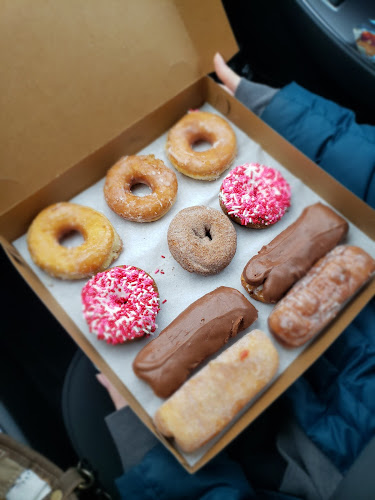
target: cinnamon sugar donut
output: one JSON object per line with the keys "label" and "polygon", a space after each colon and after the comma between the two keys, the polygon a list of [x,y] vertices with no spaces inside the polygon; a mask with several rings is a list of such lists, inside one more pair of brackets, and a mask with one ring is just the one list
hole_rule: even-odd
{"label": "cinnamon sugar donut", "polygon": [[[92,275],[107,268],[118,256],[122,249],[122,241],[112,225],[104,215],[91,208],[68,202],[62,202],[50,206],[41,211],[33,221],[27,233],[27,241],[30,254],[36,265],[54,277],[62,279],[81,279]],[[60,244],[62,237],[73,231],[77,231],[83,236],[84,242],[80,245],[72,248],[68,248]]]}
{"label": "cinnamon sugar donut", "polygon": [[158,289],[154,280],[143,270],[133,266],[118,266],[97,274],[89,280],[82,290],[81,294],[84,316],[89,326],[90,332],[95,334],[99,340],[104,340],[110,344],[118,344],[146,336],[150,336],[157,327],[155,319],[160,309]]}
{"label": "cinnamon sugar donut", "polygon": [[[119,215],[128,220],[136,222],[149,222],[158,220],[167,213],[174,203],[176,199],[178,187],[176,175],[170,168],[166,167],[162,160],[156,159],[154,155],[134,155],[121,158],[115,165],[111,167],[107,173],[104,189],[104,195],[107,203],[112,210]],[[142,197],[134,195],[131,190],[133,186],[140,183],[148,185],[152,192],[148,195]]]}
{"label": "cinnamon sugar donut", "polygon": [[246,227],[258,229],[265,228],[274,224],[281,219],[290,206],[291,192],[290,186],[278,170],[256,163],[246,163],[231,170],[224,179],[221,186],[219,195],[220,205],[224,213],[235,222]]}
{"label": "cinnamon sugar donut", "polygon": [[183,209],[179,212],[170,223],[168,230],[167,237],[169,249],[175,260],[187,271],[203,275],[211,275],[216,274],[223,270],[231,261],[236,251],[237,241],[236,231],[230,221],[218,210],[204,206],[194,206]]}
{"label": "cinnamon sugar donut", "polygon": [[[215,114],[202,111],[192,111],[187,114],[169,131],[167,139],[166,150],[169,159],[175,168],[185,175],[195,179],[206,180],[215,180],[228,168],[234,159],[236,154],[236,137],[232,128],[227,121]],[[200,141],[206,141],[210,143],[212,147],[205,151],[196,151],[192,149],[192,145]]]}

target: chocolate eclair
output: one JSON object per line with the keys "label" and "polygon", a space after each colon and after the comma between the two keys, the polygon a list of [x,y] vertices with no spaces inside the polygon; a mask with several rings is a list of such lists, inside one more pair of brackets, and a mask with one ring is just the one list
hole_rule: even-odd
{"label": "chocolate eclair", "polygon": [[140,351],[133,362],[133,370],[138,377],[144,380],[150,385],[157,396],[167,398],[181,386],[193,370],[208,357],[220,349],[227,341],[252,324],[258,318],[257,310],[237,289],[222,286],[198,299],[189,306],[179,315],[153,340]]}
{"label": "chocolate eclair", "polygon": [[275,303],[280,300],[291,287],[301,278],[305,275],[315,262],[336,246],[346,235],[349,227],[347,222],[329,207],[319,202],[305,208],[297,220],[283,231],[268,244],[262,247],[258,254],[252,257],[244,268],[241,278],[241,282],[252,298],[265,303]]}

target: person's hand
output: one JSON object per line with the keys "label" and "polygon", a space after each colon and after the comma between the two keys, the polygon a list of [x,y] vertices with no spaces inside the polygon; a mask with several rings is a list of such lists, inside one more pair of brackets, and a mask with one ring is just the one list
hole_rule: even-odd
{"label": "person's hand", "polygon": [[223,83],[222,87],[232,95],[234,95],[239,84],[241,78],[226,64],[220,53],[216,53],[213,60],[214,64],[214,68],[217,76],[221,81]]}
{"label": "person's hand", "polygon": [[108,392],[113,402],[116,409],[117,410],[118,410],[128,405],[127,401],[125,399],[119,392],[111,383],[103,373],[99,373],[95,376],[99,382]]}

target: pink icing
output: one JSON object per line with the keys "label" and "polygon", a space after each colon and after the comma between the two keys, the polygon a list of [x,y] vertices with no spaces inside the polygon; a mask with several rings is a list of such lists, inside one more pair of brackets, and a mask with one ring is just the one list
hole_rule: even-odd
{"label": "pink icing", "polygon": [[243,165],[235,167],[224,179],[221,187],[219,196],[229,215],[239,218],[242,225],[253,224],[267,226],[275,223],[283,216],[290,205],[291,191],[290,186],[278,170],[256,163],[248,163]]}
{"label": "pink icing", "polygon": [[157,327],[155,320],[156,316],[160,309],[159,304],[159,297],[151,277],[144,271],[132,266],[122,266],[113,268],[97,274],[89,280],[82,290],[83,313],[89,326],[90,332],[96,334],[98,339],[103,340],[110,344],[117,344],[153,333]]}

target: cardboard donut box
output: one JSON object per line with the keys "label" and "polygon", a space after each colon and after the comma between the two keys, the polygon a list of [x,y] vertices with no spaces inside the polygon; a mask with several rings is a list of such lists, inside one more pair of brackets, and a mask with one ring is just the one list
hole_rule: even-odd
{"label": "cardboard donut box", "polygon": [[136,153],[169,129],[189,109],[208,103],[223,114],[257,143],[370,238],[375,241],[375,211],[338,183],[232,97],[206,75],[213,70],[212,57],[217,50],[228,60],[237,52],[237,45],[220,1],[168,0],[159,3],[152,0],[106,1],[45,3],[38,0],[32,4],[19,0],[2,6],[0,35],[2,45],[6,50],[1,51],[2,78],[0,82],[2,136],[0,190],[0,242],[13,265],[84,352],[110,379],[129,402],[134,411],[189,472],[194,473],[227,445],[299,377],[330,345],[375,294],[375,281],[371,280],[344,309],[327,330],[305,349],[265,392],[194,465],[190,465],[171,443],[158,434],[150,417],[46,288],[11,243],[26,232],[33,218],[49,204],[70,199],[103,177],[120,156]]}

